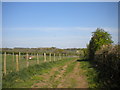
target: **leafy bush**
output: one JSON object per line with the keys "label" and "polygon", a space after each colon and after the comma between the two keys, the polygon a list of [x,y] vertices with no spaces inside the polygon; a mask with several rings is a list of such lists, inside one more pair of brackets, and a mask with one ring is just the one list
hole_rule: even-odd
{"label": "leafy bush", "polygon": [[94,31],[88,47],[89,51],[89,58],[90,60],[94,60],[95,52],[100,49],[102,45],[105,45],[113,43],[114,42],[110,39],[112,38],[110,34],[104,30],[99,28],[97,28],[95,32]]}
{"label": "leafy bush", "polygon": [[103,45],[100,50],[96,51],[95,56],[94,62],[95,61],[97,63],[98,67],[97,69],[100,71],[99,78],[100,78],[100,82],[102,82],[103,86],[103,87],[112,88],[116,87],[120,87],[119,84],[120,86],[120,77],[119,79],[120,71],[120,45],[114,45],[116,46],[110,45]]}

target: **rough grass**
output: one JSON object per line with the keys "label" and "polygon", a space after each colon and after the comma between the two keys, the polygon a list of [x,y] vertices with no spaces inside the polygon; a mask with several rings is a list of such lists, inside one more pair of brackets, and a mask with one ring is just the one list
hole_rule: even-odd
{"label": "rough grass", "polygon": [[63,74],[66,75],[74,70],[74,69],[76,62],[74,62],[68,65],[65,73]]}
{"label": "rough grass", "polygon": [[99,88],[100,87],[100,83],[98,83],[98,72],[94,69],[96,68],[93,68],[91,64],[89,64],[91,63],[87,61],[83,61],[79,63],[82,63],[80,64],[80,68],[83,70],[83,74],[86,75],[89,86],[89,88]]}
{"label": "rough grass", "polygon": [[[14,54],[14,62],[13,59],[13,55],[8,55],[7,53],[6,58],[6,68],[7,74],[12,73],[10,72],[15,72],[16,70],[16,58]],[[27,67],[26,63],[26,59],[23,57],[26,55],[21,55],[20,58],[19,62],[18,60],[19,64],[19,68],[20,70],[26,68]],[[34,59],[28,60],[29,61],[29,65],[31,66],[35,66],[33,65],[37,64],[37,58],[36,57],[32,58]],[[39,56],[39,62],[42,63],[44,59],[43,60],[43,56]],[[4,59],[4,55],[2,55],[2,64],[5,62],[3,61]],[[3,64],[2,66],[2,72],[3,70]]]}
{"label": "rough grass", "polygon": [[37,75],[41,75],[45,73],[47,73],[52,69],[50,68],[57,67],[63,65],[67,62],[69,62],[69,60],[74,60],[74,58],[66,58],[60,61],[52,62],[50,62],[42,63],[38,65],[30,66],[28,68],[22,69],[18,72],[12,72],[3,77],[3,88],[18,88],[25,87],[30,88],[30,86],[37,80],[35,79],[42,80],[44,79],[42,78],[34,77]]}
{"label": "rough grass", "polygon": [[[10,72],[15,72],[16,70],[16,57],[14,54],[14,61],[13,59],[13,55],[7,54],[6,57],[6,68],[7,74],[12,73]],[[27,55],[21,55],[20,58],[19,62],[18,60],[19,64],[19,70],[25,69],[27,67],[26,63],[27,65],[26,59],[24,57]],[[29,64],[29,66],[33,66],[37,64],[37,56],[32,56],[34,57],[30,60],[28,60]],[[43,55],[39,55],[39,63],[44,63],[44,59]],[[3,65],[4,61],[3,62],[4,58],[4,55],[2,55],[2,60],[1,58],[2,62],[2,72],[4,68],[3,69]],[[46,60],[48,60],[45,62],[49,62],[49,56],[46,56]],[[56,61],[58,61],[59,57],[57,55],[56,57]],[[52,62],[54,59],[54,58],[52,55],[51,58]],[[64,57],[64,59],[66,58],[68,57]]]}

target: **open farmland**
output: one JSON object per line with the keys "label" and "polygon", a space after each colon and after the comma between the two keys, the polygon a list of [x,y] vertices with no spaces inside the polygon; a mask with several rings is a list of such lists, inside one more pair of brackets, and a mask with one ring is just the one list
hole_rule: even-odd
{"label": "open farmland", "polygon": [[52,2],[39,2],[39,0],[33,2],[28,0],[24,2],[19,1],[17,2],[6,2],[9,0],[3,0],[1,5],[2,7],[2,19],[1,17],[2,23],[2,36],[1,34],[2,39],[0,45],[1,46],[0,51],[0,55],[1,59],[0,62],[1,75],[0,73],[1,79],[0,84],[3,90],[16,89],[39,89],[43,88],[47,89],[52,88],[54,89],[59,88],[81,88],[79,89],[87,88],[104,89],[110,90],[113,88],[120,88],[120,42],[118,38],[119,37],[118,33],[118,29],[120,26],[118,23],[120,14],[120,2],[79,2],[79,0],[70,2],[69,1],[65,2],[56,2],[58,1]]}
{"label": "open farmland", "polygon": [[[21,55],[15,54],[14,56],[14,52],[13,54],[3,54],[2,57],[3,58],[2,61],[2,70],[4,75],[4,69],[7,69],[5,70],[7,75],[8,73],[17,71],[17,66],[19,70],[18,71],[28,67],[29,66],[33,66],[37,64],[40,64],[46,62],[52,62],[65,59],[71,57],[69,56],[65,56],[64,54],[60,55],[62,54],[57,55],[53,54],[46,55],[46,53],[43,53],[43,55],[33,54],[34,55],[30,54]],[[18,59],[18,63],[17,61]]]}
{"label": "open farmland", "polygon": [[[36,54],[32,59],[28,59],[29,65],[27,68],[26,63],[26,58],[22,58],[26,56],[24,55],[20,55],[20,58],[18,55],[18,66],[15,65],[17,65],[16,59],[17,59],[14,55],[6,54],[6,74],[4,74],[4,61],[3,62],[3,87],[6,88],[11,88],[9,87],[15,88],[19,88],[21,87],[26,88],[24,87],[31,88],[51,88],[64,88],[62,87],[70,88],[74,88],[76,87],[81,88],[85,87],[86,89],[88,86],[88,84],[86,79],[84,75],[83,76],[81,70],[79,70],[80,66],[80,62],[77,61],[78,57],[78,56],[58,56],[51,56],[51,60],[50,61],[50,56],[38,55],[40,57],[38,58]],[[3,61],[5,57],[5,55],[3,55],[3,59],[2,59]],[[82,84],[79,84],[79,81],[80,83],[82,79]],[[37,63],[37,58],[39,61],[39,63]],[[17,71],[17,67],[19,68],[19,71]],[[11,83],[9,83],[10,81],[10,79],[12,79]],[[66,77],[69,77],[67,81],[66,79],[68,78]],[[78,76],[80,78],[77,78]],[[66,81],[66,85],[65,82],[65,80]],[[13,58],[14,56],[14,60]],[[46,62],[45,60],[46,58]],[[76,78],[74,78],[75,76]]]}

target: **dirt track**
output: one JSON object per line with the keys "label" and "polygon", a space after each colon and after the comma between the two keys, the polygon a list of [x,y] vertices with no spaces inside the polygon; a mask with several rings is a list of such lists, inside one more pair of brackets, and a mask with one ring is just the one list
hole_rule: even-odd
{"label": "dirt track", "polygon": [[[33,84],[31,87],[34,88],[88,88],[88,84],[85,76],[83,76],[82,71],[80,68],[80,62],[78,62],[75,60],[73,61],[71,61],[67,63],[63,66],[52,68],[50,72],[43,75],[41,75],[37,76],[43,79],[39,81],[38,82]],[[68,73],[66,73],[67,69],[69,69],[69,65],[73,64],[71,63],[74,63],[74,67],[73,67],[72,71],[71,71]]]}

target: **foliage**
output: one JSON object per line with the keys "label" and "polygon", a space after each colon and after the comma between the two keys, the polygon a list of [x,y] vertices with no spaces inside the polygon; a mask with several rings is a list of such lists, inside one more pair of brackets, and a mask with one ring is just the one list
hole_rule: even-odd
{"label": "foliage", "polygon": [[120,88],[120,77],[119,79],[120,71],[120,45],[114,45],[116,46],[110,45],[105,45],[103,46],[102,46],[100,50],[98,50],[95,54],[95,62],[96,62],[98,66],[97,69],[98,69],[100,73],[99,74],[99,82],[102,82],[103,86],[103,87],[112,88],[117,88],[115,87],[119,88],[118,87]]}
{"label": "foliage", "polygon": [[111,40],[111,35],[107,32],[102,29],[98,28],[97,29],[95,32],[94,31],[92,37],[89,43],[88,50],[89,48],[89,57],[91,60],[94,59],[95,52],[100,49],[101,46],[104,45],[110,44],[114,42]]}
{"label": "foliage", "polygon": [[84,58],[88,58],[88,48],[86,48],[83,50],[84,54]]}
{"label": "foliage", "polygon": [[93,34],[88,47],[89,59],[93,61],[89,62],[94,66],[98,73],[97,76],[97,81],[95,82],[99,83],[99,87],[102,88],[120,88],[120,81],[119,77],[120,73],[120,45],[114,45],[114,46],[112,45],[113,41],[111,39],[111,35],[107,32],[102,29],[97,28],[97,29]]}

